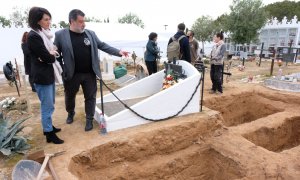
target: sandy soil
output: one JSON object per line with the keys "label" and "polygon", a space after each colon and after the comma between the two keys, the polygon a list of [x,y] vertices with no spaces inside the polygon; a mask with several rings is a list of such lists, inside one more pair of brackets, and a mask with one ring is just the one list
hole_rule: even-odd
{"label": "sandy soil", "polygon": [[[255,62],[247,62],[245,72],[240,72],[235,68],[231,69],[233,76],[229,78],[229,82],[224,84],[224,95],[213,95],[208,93],[211,86],[208,73],[205,78],[204,107],[203,112],[175,118],[164,122],[152,123],[109,133],[103,136],[99,134],[96,123],[94,123],[95,128],[89,132],[84,131],[85,120],[84,115],[84,99],[81,93],[77,96],[75,122],[69,126],[65,122],[66,114],[64,107],[63,88],[58,88],[56,100],[56,109],[53,116],[54,124],[63,130],[57,135],[66,141],[63,145],[57,145],[46,143],[45,138],[42,134],[39,111],[39,103],[36,94],[28,91],[30,110],[28,114],[23,113],[24,116],[31,115],[32,117],[26,122],[27,126],[26,133],[32,137],[30,153],[42,149],[49,152],[67,151],[62,155],[52,158],[56,170],[61,179],[299,179],[300,175],[300,94],[277,91],[266,88],[258,82],[269,76],[270,61],[262,62],[262,67],[256,67]],[[8,179],[15,163],[24,157],[18,155],[8,158],[0,157],[0,178]],[[0,81],[0,99],[9,96],[18,96],[14,88],[9,86],[5,81]],[[294,65],[283,67],[284,74],[300,71],[300,66]],[[243,83],[240,79],[260,75],[253,83]],[[22,87],[21,97],[25,99],[25,91]],[[275,64],[274,75],[279,70]]]}

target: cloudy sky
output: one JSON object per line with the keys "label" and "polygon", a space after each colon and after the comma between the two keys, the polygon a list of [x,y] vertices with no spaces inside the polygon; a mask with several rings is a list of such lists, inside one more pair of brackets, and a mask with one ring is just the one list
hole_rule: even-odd
{"label": "cloudy sky", "polygon": [[[49,10],[52,15],[53,24],[62,20],[67,21],[69,11],[75,8],[81,9],[85,13],[87,17],[94,17],[102,19],[109,17],[111,22],[117,22],[117,18],[124,16],[126,13],[131,12],[137,14],[144,22],[147,28],[154,28],[163,27],[164,23],[168,25],[168,28],[172,28],[176,29],[176,25],[181,22],[185,22],[188,28],[190,27],[196,19],[202,15],[209,15],[215,18],[224,13],[229,11],[229,6],[233,0],[160,0],[97,0],[45,0],[6,0],[1,2],[0,13],[1,16],[9,17],[9,14],[13,11],[13,7],[16,7],[25,9],[34,6],[40,6]],[[263,4],[267,4],[283,0],[263,0]]]}

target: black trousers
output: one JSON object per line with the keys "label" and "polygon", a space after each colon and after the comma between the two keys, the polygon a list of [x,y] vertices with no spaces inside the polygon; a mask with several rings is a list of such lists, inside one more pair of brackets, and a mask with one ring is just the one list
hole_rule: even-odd
{"label": "black trousers", "polygon": [[96,79],[96,75],[93,73],[75,73],[72,79],[67,81],[64,81],[65,97],[65,101],[66,111],[69,113],[76,112],[74,111],[75,107],[75,103],[76,95],[79,90],[80,85],[81,85],[83,92],[85,100],[85,107],[86,119],[93,119],[95,112],[96,98],[97,86]]}
{"label": "black trousers", "polygon": [[157,72],[157,64],[156,60],[152,61],[145,61],[146,63],[147,69],[149,73],[149,75],[150,75]]}
{"label": "black trousers", "polygon": [[212,63],[211,68],[210,75],[212,83],[212,90],[214,91],[218,91],[222,93],[223,93],[222,86],[222,65],[213,65]]}
{"label": "black trousers", "polygon": [[33,80],[33,76],[29,74],[29,82],[32,89],[33,90],[35,90],[35,88]]}

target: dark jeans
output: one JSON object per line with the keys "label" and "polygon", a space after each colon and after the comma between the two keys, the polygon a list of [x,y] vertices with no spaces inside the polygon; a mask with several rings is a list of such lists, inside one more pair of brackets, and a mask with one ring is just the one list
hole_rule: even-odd
{"label": "dark jeans", "polygon": [[157,72],[157,64],[156,60],[152,61],[145,61],[146,63],[147,69],[149,73],[149,75],[150,75]]}
{"label": "dark jeans", "polygon": [[212,90],[214,91],[218,91],[222,93],[223,92],[222,87],[222,65],[213,65],[212,63],[211,68],[210,75],[212,83]]}
{"label": "dark jeans", "polygon": [[74,112],[75,106],[75,101],[76,95],[79,90],[80,85],[81,85],[83,92],[85,100],[85,107],[86,119],[93,119],[95,113],[96,97],[97,88],[96,77],[94,73],[75,73],[72,79],[68,81],[64,81],[65,95],[65,100],[66,110],[69,114],[70,113]]}

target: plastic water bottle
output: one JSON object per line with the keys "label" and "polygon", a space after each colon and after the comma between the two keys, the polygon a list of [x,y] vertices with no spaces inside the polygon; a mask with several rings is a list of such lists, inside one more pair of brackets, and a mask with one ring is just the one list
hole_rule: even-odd
{"label": "plastic water bottle", "polygon": [[102,114],[100,114],[99,127],[100,125],[100,134],[106,134],[107,132],[106,126],[106,122],[104,118],[104,115]]}

